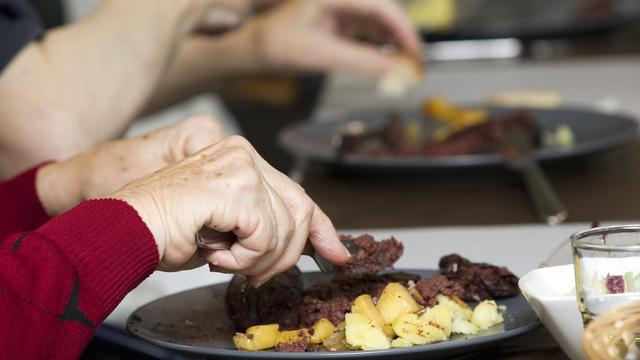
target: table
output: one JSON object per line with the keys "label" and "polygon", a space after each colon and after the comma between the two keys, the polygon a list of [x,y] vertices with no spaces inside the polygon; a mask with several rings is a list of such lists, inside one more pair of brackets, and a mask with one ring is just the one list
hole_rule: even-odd
{"label": "table", "polygon": [[[346,173],[342,170],[313,166],[306,174],[302,184],[308,193],[332,219],[338,228],[371,228],[532,223],[539,222],[526,189],[518,175],[502,168],[479,169],[466,171],[443,171],[387,173]],[[569,211],[569,221],[576,222],[635,220],[640,216],[640,137],[622,147],[594,156],[576,160],[548,164],[545,168],[550,181]]]}

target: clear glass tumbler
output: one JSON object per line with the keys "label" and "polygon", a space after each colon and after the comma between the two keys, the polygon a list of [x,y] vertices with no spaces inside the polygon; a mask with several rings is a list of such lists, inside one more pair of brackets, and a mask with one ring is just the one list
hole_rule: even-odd
{"label": "clear glass tumbler", "polygon": [[588,324],[594,318],[612,308],[634,301],[640,300],[640,225],[626,225],[624,226],[612,226],[595,228],[579,232],[571,236],[575,270],[576,284],[576,293],[584,324]]}

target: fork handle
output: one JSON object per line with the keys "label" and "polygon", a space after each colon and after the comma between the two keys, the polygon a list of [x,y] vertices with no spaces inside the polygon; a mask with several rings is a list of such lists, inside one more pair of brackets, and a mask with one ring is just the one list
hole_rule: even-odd
{"label": "fork handle", "polygon": [[520,172],[523,177],[529,193],[534,203],[540,217],[549,225],[555,225],[563,222],[568,216],[568,212],[549,182],[543,171],[535,160],[528,161],[519,168]]}

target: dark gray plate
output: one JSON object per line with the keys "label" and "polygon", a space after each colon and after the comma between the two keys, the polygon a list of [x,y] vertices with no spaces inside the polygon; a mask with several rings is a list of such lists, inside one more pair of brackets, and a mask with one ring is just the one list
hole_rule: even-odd
{"label": "dark gray plate", "polygon": [[[496,153],[468,155],[403,157],[399,156],[378,157],[349,154],[339,158],[331,142],[335,134],[339,134],[346,124],[351,121],[360,121],[374,128],[384,124],[386,114],[380,111],[374,112],[348,113],[342,117],[319,122],[304,122],[284,129],[279,138],[279,143],[294,156],[321,162],[349,167],[386,168],[390,167],[411,168],[459,168],[503,165],[503,158]],[[542,129],[551,130],[563,123],[571,127],[576,139],[575,145],[569,149],[551,148],[543,148],[536,150],[535,155],[540,161],[568,159],[601,151],[619,146],[636,136],[638,125],[631,116],[606,114],[577,108],[561,108],[552,110],[530,109],[522,109],[533,113],[537,122]],[[510,108],[489,108],[490,114],[495,115],[517,111]],[[403,114],[405,120],[420,119],[421,115],[414,113]]]}
{"label": "dark gray plate", "polygon": [[[194,289],[161,298],[137,309],[128,319],[127,328],[133,334],[152,343],[171,349],[214,358],[237,359],[268,359],[275,358],[302,359],[371,359],[412,358],[429,359],[448,358],[471,353],[486,348],[530,331],[540,326],[536,316],[522,295],[497,302],[507,306],[504,326],[490,329],[482,334],[473,337],[453,339],[447,342],[410,348],[372,351],[301,353],[249,352],[235,350],[232,339],[234,332],[224,310],[223,299],[227,284],[223,283]],[[328,277],[321,272],[304,273],[305,286]],[[434,276],[437,270],[403,270],[424,276]]]}

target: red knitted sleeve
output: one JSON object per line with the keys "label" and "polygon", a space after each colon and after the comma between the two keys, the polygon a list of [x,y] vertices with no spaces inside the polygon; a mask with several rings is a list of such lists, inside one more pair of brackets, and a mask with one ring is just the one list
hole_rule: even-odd
{"label": "red knitted sleeve", "polygon": [[[135,210],[125,202],[107,199],[84,202],[31,232],[22,232],[10,235],[0,242],[0,358],[29,359],[73,359],[79,356],[99,325],[123,298],[131,290],[152,272],[157,265],[159,256],[156,244],[150,232]],[[39,217],[33,216],[31,224]]]}
{"label": "red knitted sleeve", "polygon": [[0,182],[0,239],[4,239],[9,234],[21,231],[32,230],[43,224],[51,218],[46,213],[37,195],[35,184],[35,177],[39,167],[35,167],[7,181]]}

